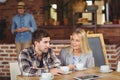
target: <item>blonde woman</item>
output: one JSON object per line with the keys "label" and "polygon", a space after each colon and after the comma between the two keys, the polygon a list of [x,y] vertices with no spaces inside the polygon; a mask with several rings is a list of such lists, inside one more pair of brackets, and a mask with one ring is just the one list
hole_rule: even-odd
{"label": "blonde woman", "polygon": [[63,48],[60,52],[60,56],[59,57],[61,61],[62,64],[60,65],[65,66],[69,66],[70,69],[73,69],[77,66],[74,66],[78,63],[81,63],[85,66],[83,67],[89,68],[94,66],[94,61],[93,57],[92,52],[89,46],[86,32],[82,29],[79,29],[79,28],[75,30],[72,34],[70,38],[70,43],[72,44],[68,47]]}

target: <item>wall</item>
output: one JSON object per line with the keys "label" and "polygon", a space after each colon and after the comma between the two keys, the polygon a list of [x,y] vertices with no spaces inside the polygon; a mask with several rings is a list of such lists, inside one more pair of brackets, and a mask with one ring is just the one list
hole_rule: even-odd
{"label": "wall", "polygon": [[[10,75],[9,70],[10,72],[9,67],[9,62],[12,62],[17,61],[16,53],[15,46],[14,44],[1,44],[0,47],[0,76],[5,76],[9,77]],[[118,60],[120,60],[120,46],[116,45],[106,45],[107,54],[110,65],[112,68],[112,69],[116,69],[116,65]],[[65,44],[60,44],[54,45],[52,44],[51,46],[58,56],[59,55],[59,51],[62,50],[60,49],[66,46],[68,46],[68,43],[67,45]]]}
{"label": "wall", "polygon": [[120,61],[120,46],[118,45],[106,45],[106,49],[109,65],[110,63],[111,68],[116,69],[117,65],[117,61]]}
{"label": "wall", "polygon": [[93,32],[98,33],[102,33],[104,38],[105,43],[108,44],[120,44],[120,24],[108,24],[106,25],[86,25],[78,26],[78,28],[80,28],[85,29],[85,30],[90,32],[93,33]]}

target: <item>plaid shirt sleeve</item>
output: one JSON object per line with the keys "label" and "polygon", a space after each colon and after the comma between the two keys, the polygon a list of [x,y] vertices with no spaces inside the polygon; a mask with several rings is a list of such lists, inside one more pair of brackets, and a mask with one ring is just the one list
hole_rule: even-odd
{"label": "plaid shirt sleeve", "polygon": [[53,51],[51,56],[53,60],[53,62],[54,64],[50,66],[53,67],[59,67],[61,64],[60,60],[58,59],[54,52]]}
{"label": "plaid shirt sleeve", "polygon": [[21,70],[21,74],[25,76],[32,76],[41,75],[41,73],[45,72],[45,69],[43,68],[39,68],[33,67],[32,61],[30,57],[29,52],[27,49],[24,49],[24,50],[20,52],[18,62],[19,62],[20,70]]}
{"label": "plaid shirt sleeve", "polygon": [[55,54],[55,53],[52,49],[48,49],[50,50],[48,54],[46,60],[47,58],[46,62],[44,58],[45,69],[46,68],[47,70],[47,67],[49,71],[51,68],[57,68],[58,66],[58,69],[61,64],[60,60],[59,60]]}
{"label": "plaid shirt sleeve", "polygon": [[46,57],[43,58],[44,68],[45,68],[45,72],[49,72],[51,68],[60,68],[58,67],[62,64],[61,63],[60,61],[52,50],[53,49],[49,49],[49,51]]}

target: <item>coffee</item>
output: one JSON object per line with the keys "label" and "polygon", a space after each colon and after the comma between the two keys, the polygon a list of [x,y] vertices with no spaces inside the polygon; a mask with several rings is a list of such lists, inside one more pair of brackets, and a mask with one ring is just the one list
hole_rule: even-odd
{"label": "coffee", "polygon": [[77,69],[82,70],[84,67],[83,63],[77,63],[76,66]]}
{"label": "coffee", "polygon": [[117,68],[117,72],[120,72],[120,61],[118,61]]}

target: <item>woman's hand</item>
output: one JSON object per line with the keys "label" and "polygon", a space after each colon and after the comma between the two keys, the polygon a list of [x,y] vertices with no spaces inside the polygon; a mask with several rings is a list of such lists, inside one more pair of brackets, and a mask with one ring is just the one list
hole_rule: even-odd
{"label": "woman's hand", "polygon": [[75,69],[75,65],[71,64],[68,65],[70,69],[71,70]]}

